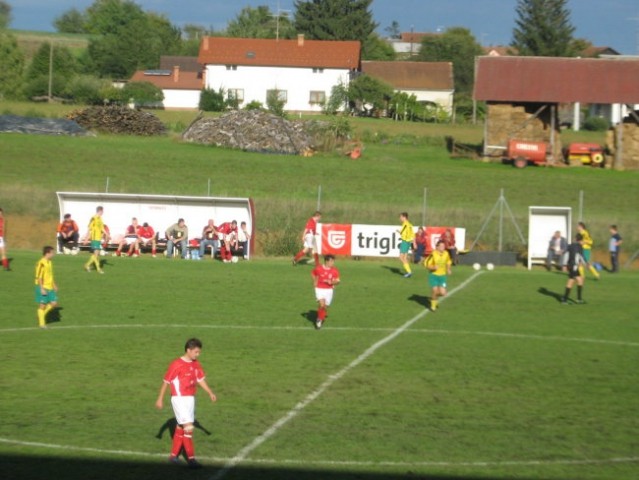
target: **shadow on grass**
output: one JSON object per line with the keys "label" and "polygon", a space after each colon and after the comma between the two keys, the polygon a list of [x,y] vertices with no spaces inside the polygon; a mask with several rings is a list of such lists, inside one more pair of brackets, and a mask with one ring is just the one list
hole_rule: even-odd
{"label": "shadow on grass", "polygon": [[404,275],[404,271],[401,268],[397,267],[392,267],[385,265],[381,267],[388,270],[392,273],[399,275]]}
{"label": "shadow on grass", "polygon": [[430,298],[427,296],[415,294],[414,294],[407,298],[409,300],[419,304],[420,305],[426,308],[430,308]]}
{"label": "shadow on grass", "polygon": [[47,314],[46,319],[46,324],[56,323],[61,322],[62,318],[62,316],[61,312],[63,309],[63,307],[55,307]]}
{"label": "shadow on grass", "polygon": [[313,325],[314,328],[315,324],[315,323],[317,319],[317,311],[315,310],[310,310],[301,314],[302,317]]}
{"label": "shadow on grass", "polygon": [[[163,459],[140,461],[122,461],[85,458],[62,458],[51,456],[13,455],[2,454],[0,458],[0,474],[2,478],[14,480],[56,479],[73,480],[210,480],[220,471],[223,465],[204,464],[204,468],[197,470],[190,470],[183,465],[172,465]],[[408,479],[435,480],[490,480],[491,477],[483,475],[479,477],[446,475],[421,475],[410,472],[404,474],[392,473],[385,474],[361,471],[353,472],[306,467],[238,466],[228,472],[224,478],[231,480],[386,480]]]}
{"label": "shadow on grass", "polygon": [[540,287],[538,290],[538,293],[554,298],[557,302],[561,302],[562,298],[562,294],[555,292],[551,291],[544,287]]}

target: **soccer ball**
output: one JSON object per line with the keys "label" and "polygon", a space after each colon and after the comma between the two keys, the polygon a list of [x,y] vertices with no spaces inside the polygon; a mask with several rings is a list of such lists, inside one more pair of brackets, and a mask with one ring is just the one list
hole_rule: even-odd
{"label": "soccer ball", "polygon": [[104,250],[100,250],[100,256],[106,256],[107,254],[108,253]]}
{"label": "soccer ball", "polygon": [[473,265],[473,269],[475,270],[479,270],[481,269],[481,265],[478,263],[474,263]]}
{"label": "soccer ball", "polygon": [[491,271],[494,270],[494,264],[492,263],[488,263],[486,266],[487,270]]}
{"label": "soccer ball", "polygon": [[63,247],[63,254],[67,255],[71,254],[71,250],[69,248],[65,247]]}
{"label": "soccer ball", "polygon": [[233,256],[231,260],[233,264],[234,263],[238,263],[239,259],[239,257],[235,256]]}
{"label": "soccer ball", "polygon": [[77,248],[75,248],[71,250],[71,254],[73,255],[77,255],[79,251]]}

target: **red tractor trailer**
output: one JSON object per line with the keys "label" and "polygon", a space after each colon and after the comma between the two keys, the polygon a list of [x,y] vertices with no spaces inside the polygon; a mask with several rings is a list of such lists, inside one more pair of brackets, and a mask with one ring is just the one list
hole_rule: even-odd
{"label": "red tractor trailer", "polygon": [[546,143],[512,139],[508,143],[508,147],[506,151],[506,156],[504,160],[512,164],[518,168],[525,168],[528,164],[539,165],[547,164],[547,157],[548,147]]}

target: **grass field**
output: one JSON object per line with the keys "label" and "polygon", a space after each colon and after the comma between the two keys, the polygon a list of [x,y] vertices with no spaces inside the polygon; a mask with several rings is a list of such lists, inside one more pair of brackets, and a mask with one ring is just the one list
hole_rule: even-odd
{"label": "grass field", "polygon": [[[450,294],[436,314],[426,312],[426,272],[420,268],[409,281],[397,274],[398,261],[338,261],[343,280],[324,329],[315,331],[308,317],[314,306],[308,266],[291,267],[288,261],[274,259],[228,264],[147,258],[108,258],[103,276],[81,270],[87,254],[54,258],[62,310],[47,332],[36,328],[32,278],[37,252],[23,251],[13,253],[13,272],[0,272],[0,351],[2,360],[0,414],[5,421],[0,441],[0,474],[1,478],[128,479],[384,479],[407,478],[636,479],[639,475],[639,329],[636,322],[637,273],[628,272],[585,283],[586,305],[560,305],[557,299],[565,282],[564,274],[505,267],[477,274],[469,268],[457,267],[449,280]],[[199,395],[197,417],[202,429],[195,432],[196,452],[207,468],[196,473],[165,465],[170,442],[165,426],[172,416],[170,406],[159,412],[153,405],[166,367],[190,336],[199,336],[205,344],[201,360],[219,400],[215,405]]]}

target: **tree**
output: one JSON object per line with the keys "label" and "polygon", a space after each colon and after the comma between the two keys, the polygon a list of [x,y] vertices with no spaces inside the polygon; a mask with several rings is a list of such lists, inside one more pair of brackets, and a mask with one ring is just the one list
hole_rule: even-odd
{"label": "tree", "polygon": [[47,96],[49,93],[49,82],[51,82],[51,93],[53,96],[60,97],[64,95],[67,82],[77,73],[77,63],[72,53],[67,47],[61,46],[52,46],[49,42],[44,42],[37,50],[32,60],[27,72],[27,80],[25,84],[25,92],[28,98],[40,96]]}
{"label": "tree", "polygon": [[439,36],[429,36],[423,39],[420,50],[417,56],[417,60],[438,62],[447,61],[452,62],[453,66],[455,89],[456,94],[467,94],[471,92],[474,82],[474,71],[475,57],[482,54],[483,50],[468,28],[458,27],[451,27]]}
{"label": "tree", "polygon": [[72,8],[61,15],[55,18],[53,24],[57,31],[61,33],[67,33],[78,34],[87,33],[87,29],[86,25],[87,21],[86,15],[75,8]]}
{"label": "tree", "polygon": [[5,0],[0,0],[0,29],[4,29],[8,27],[11,22],[11,7]]}
{"label": "tree", "polygon": [[384,31],[388,33],[388,37],[392,39],[397,39],[401,38],[401,31],[399,23],[395,20],[393,20],[389,26],[384,29]]}
{"label": "tree", "polygon": [[257,8],[247,7],[243,8],[240,13],[235,19],[231,20],[227,26],[226,33],[228,37],[249,38],[285,38],[290,39],[295,37],[296,33],[294,28],[288,17],[280,14],[274,15],[267,6],[258,6]]}
{"label": "tree", "polygon": [[570,12],[567,8],[567,0],[518,0],[516,11],[517,17],[515,22],[516,26],[513,30],[513,38],[510,45],[517,50],[519,55],[526,56],[542,56],[565,57],[575,56],[579,53],[573,39],[575,28],[570,21]]}
{"label": "tree", "polygon": [[163,101],[164,95],[161,89],[149,82],[129,82],[122,88],[122,97],[125,101],[134,103],[136,106],[141,105],[155,104]]}
{"label": "tree", "polygon": [[372,115],[381,110],[385,109],[389,100],[393,94],[393,88],[389,85],[370,76],[364,74],[359,76],[351,82],[348,88],[348,96],[351,104],[356,110],[366,114]]}
{"label": "tree", "polygon": [[375,30],[377,26],[373,19],[370,7],[372,0],[296,0],[294,3],[295,7],[294,23],[297,32],[304,33],[309,39],[320,40],[358,40],[364,45],[369,37]]}
{"label": "tree", "polygon": [[379,37],[376,33],[371,33],[362,47],[362,59],[366,60],[393,61],[395,58],[395,52],[392,46],[387,42]]}
{"label": "tree", "polygon": [[0,98],[19,98],[21,94],[21,90],[23,81],[23,74],[25,62],[24,54],[18,45],[15,37],[7,32],[0,31],[0,65],[3,65],[0,69]]}

